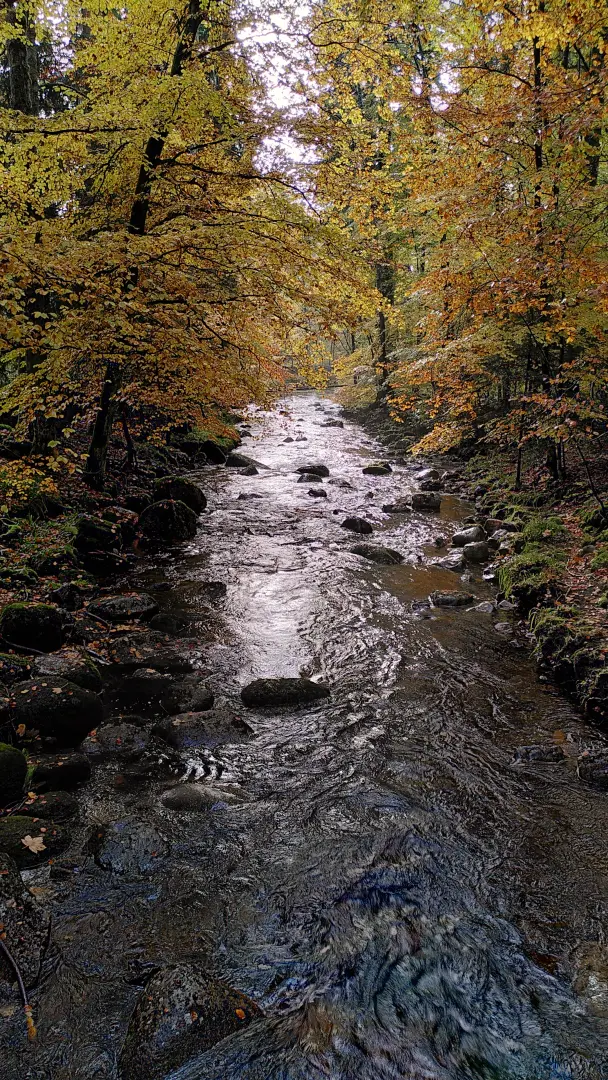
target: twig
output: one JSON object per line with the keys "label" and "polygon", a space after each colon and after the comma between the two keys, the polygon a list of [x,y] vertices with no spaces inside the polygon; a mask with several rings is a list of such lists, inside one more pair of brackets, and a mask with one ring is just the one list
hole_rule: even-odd
{"label": "twig", "polygon": [[14,643],[5,638],[1,639],[11,648],[19,651],[40,656],[48,655],[43,651],[39,650],[32,647],[21,646]]}
{"label": "twig", "polygon": [[35,1041],[37,1033],[32,1014],[32,1007],[29,1003],[27,993],[21,972],[17,962],[2,938],[0,936],[0,949],[14,971],[17,981],[23,1004],[24,1011],[26,1018],[27,1031],[29,1041]]}
{"label": "twig", "polygon": [[87,616],[95,620],[101,624],[108,629],[112,629],[112,624],[106,620],[90,611],[87,607],[84,610]]}

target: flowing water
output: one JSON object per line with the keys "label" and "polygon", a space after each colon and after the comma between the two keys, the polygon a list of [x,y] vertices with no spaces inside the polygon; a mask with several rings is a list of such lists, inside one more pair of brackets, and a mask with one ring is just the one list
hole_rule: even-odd
{"label": "flowing water", "polygon": [[[172,813],[159,806],[159,789],[128,796],[112,786],[112,765],[100,768],[85,805],[86,824],[138,817],[163,835],[163,855],[144,877],[110,875],[86,858],[58,898],[50,957],[36,1001],[41,1032],[38,1048],[22,1048],[2,1075],[40,1080],[108,1080],[116,1076],[119,1047],[147,969],[179,959],[199,960],[259,1001],[266,1018],[172,1073],[174,1080],[543,1080],[608,1076],[608,955],[603,938],[608,887],[608,798],[576,779],[576,753],[601,739],[550,686],[541,684],[522,636],[494,629],[501,618],[471,610],[428,609],[423,603],[432,589],[470,591],[481,601],[490,595],[479,573],[471,584],[431,564],[436,534],[448,535],[471,507],[454,496],[444,497],[441,514],[384,515],[381,506],[415,489],[415,464],[396,465],[388,477],[365,476],[362,467],[387,453],[356,426],[323,427],[338,407],[312,394],[299,394],[271,413],[253,412],[242,450],[266,466],[250,478],[219,467],[200,476],[210,501],[195,543],[140,570],[142,588],[167,579],[174,588],[158,595],[167,611],[185,611],[199,620],[200,660],[218,697],[236,703],[240,687],[255,677],[305,675],[328,683],[332,698],[308,708],[246,713],[255,735],[192,757],[184,766],[194,774],[211,774],[215,786],[239,797],[200,815]],[[348,551],[357,540],[339,524],[354,513],[374,523],[373,540],[403,552],[403,565],[377,567]],[[306,462],[324,462],[331,470],[324,499],[312,499],[293,471]],[[517,745],[560,743],[567,751],[561,763],[512,763]],[[227,597],[211,604],[202,583],[221,580],[227,583]]]}

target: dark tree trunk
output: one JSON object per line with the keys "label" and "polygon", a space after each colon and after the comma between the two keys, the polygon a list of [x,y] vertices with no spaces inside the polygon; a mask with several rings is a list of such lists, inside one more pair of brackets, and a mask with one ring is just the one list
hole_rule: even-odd
{"label": "dark tree trunk", "polygon": [[102,490],[105,482],[108,445],[113,425],[115,414],[114,396],[119,382],[119,366],[114,362],[109,362],[106,368],[97,415],[95,421],[84,474],[84,479],[89,485],[97,490]]}
{"label": "dark tree trunk", "polygon": [[24,37],[8,39],[6,46],[6,64],[8,71],[8,87],[9,107],[27,115],[37,115],[39,108],[39,90],[38,57],[35,41],[35,30],[29,17],[18,14],[16,10],[16,0],[5,0],[6,22],[18,28]]}

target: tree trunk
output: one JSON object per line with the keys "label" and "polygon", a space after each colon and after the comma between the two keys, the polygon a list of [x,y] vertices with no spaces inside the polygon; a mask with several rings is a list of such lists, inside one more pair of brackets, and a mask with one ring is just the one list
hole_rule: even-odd
{"label": "tree trunk", "polygon": [[[115,363],[108,361],[87,460],[85,476],[90,484],[100,490],[104,487],[105,479],[108,441],[111,433],[115,413],[114,396],[120,383],[120,370]],[[128,230],[133,235],[144,236],[149,210],[150,194],[155,174],[161,159],[167,132],[162,132],[156,136],[150,136],[146,144],[135,191],[135,197],[132,205]],[[203,17],[200,0],[190,0],[184,11],[183,21],[169,76],[181,76],[184,63],[191,55]],[[138,267],[134,266],[131,272],[131,284],[134,288],[138,282]]]}
{"label": "tree trunk", "polygon": [[7,42],[5,51],[8,74],[8,91],[9,107],[27,115],[36,116],[39,110],[39,92],[38,57],[35,42],[35,29],[29,17],[16,12],[16,0],[5,0],[6,23],[19,29],[23,37],[10,38]]}

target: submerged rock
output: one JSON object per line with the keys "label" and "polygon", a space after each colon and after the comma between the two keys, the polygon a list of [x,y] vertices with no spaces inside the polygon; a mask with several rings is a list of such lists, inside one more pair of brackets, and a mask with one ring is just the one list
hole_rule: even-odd
{"label": "submerged rock", "polygon": [[362,518],[353,516],[347,518],[341,523],[341,527],[360,534],[370,534],[373,532],[373,528],[370,522]]}
{"label": "submerged rock", "polygon": [[22,793],[27,771],[27,763],[24,754],[18,749],[6,743],[0,743],[0,806],[6,806],[18,801]]}
{"label": "submerged rock", "polygon": [[12,603],[5,606],[0,615],[0,634],[8,644],[48,652],[60,649],[63,641],[63,626],[64,618],[59,608],[46,604]]}
{"label": "submerged rock", "polygon": [[322,483],[322,477],[316,474],[312,473],[300,473],[297,483],[318,484]]}
{"label": "submerged rock", "polygon": [[439,511],[441,507],[441,496],[434,492],[419,491],[412,495],[412,507],[414,510],[433,511]]}
{"label": "submerged rock", "polygon": [[359,544],[350,548],[350,552],[368,560],[383,565],[394,565],[403,562],[403,555],[395,550],[379,545],[363,544]]}
{"label": "submerged rock", "polygon": [[101,701],[95,694],[62,678],[50,678],[43,680],[34,680],[17,684],[13,687],[11,699],[12,706],[11,715],[16,726],[23,724],[28,731],[37,730],[43,738],[54,738],[61,746],[75,746],[93,729],[99,725],[103,718],[103,709]]}
{"label": "submerged rock", "polygon": [[473,595],[468,593],[434,591],[430,595],[429,599],[435,607],[452,607],[469,606],[475,599]]}
{"label": "submerged rock", "polygon": [[152,504],[144,510],[139,519],[139,527],[145,541],[152,544],[163,543],[180,543],[194,538],[197,530],[197,515],[184,503],[178,500],[163,500]]}
{"label": "submerged rock", "polygon": [[221,745],[240,742],[243,738],[252,734],[253,730],[248,723],[230,709],[220,707],[209,712],[187,711],[159,721],[152,729],[152,734],[172,748],[180,750],[207,748],[212,749]]}
{"label": "submerged rock", "polygon": [[577,767],[577,774],[580,779],[601,790],[608,790],[608,754],[604,751],[593,753],[584,753],[578,758]]}
{"label": "submerged rock", "polygon": [[560,745],[554,744],[552,745],[529,745],[517,747],[514,754],[514,762],[534,762],[555,763],[563,761],[565,758],[564,750]]}
{"label": "submerged rock", "polygon": [[115,874],[128,874],[132,876],[144,875],[155,869],[168,852],[168,844],[158,831],[146,823],[126,818],[95,829],[90,841],[90,846],[98,866]]}
{"label": "submerged rock", "polygon": [[323,498],[327,498],[327,494],[326,490],[320,487],[314,487],[309,489],[308,495],[312,497]]}
{"label": "submerged rock", "polygon": [[383,505],[381,510],[385,513],[396,514],[410,513],[413,507],[409,499],[402,497],[396,500],[392,503]]}
{"label": "submerged rock", "polygon": [[240,801],[237,795],[233,791],[199,783],[181,784],[165,792],[161,798],[161,803],[165,808],[176,811],[202,812],[209,809],[218,803],[236,803]]}
{"label": "submerged rock", "polygon": [[161,1080],[189,1060],[229,1036],[238,1032],[262,1015],[257,1005],[247,996],[201,971],[199,965],[181,964],[163,970],[154,975],[141,995],[130,1022],[119,1065],[121,1080]]}
{"label": "submerged rock", "polygon": [[274,707],[310,703],[329,697],[330,693],[329,689],[325,686],[304,678],[263,678],[254,681],[246,686],[241,691],[241,697],[245,705],[252,707]]}

